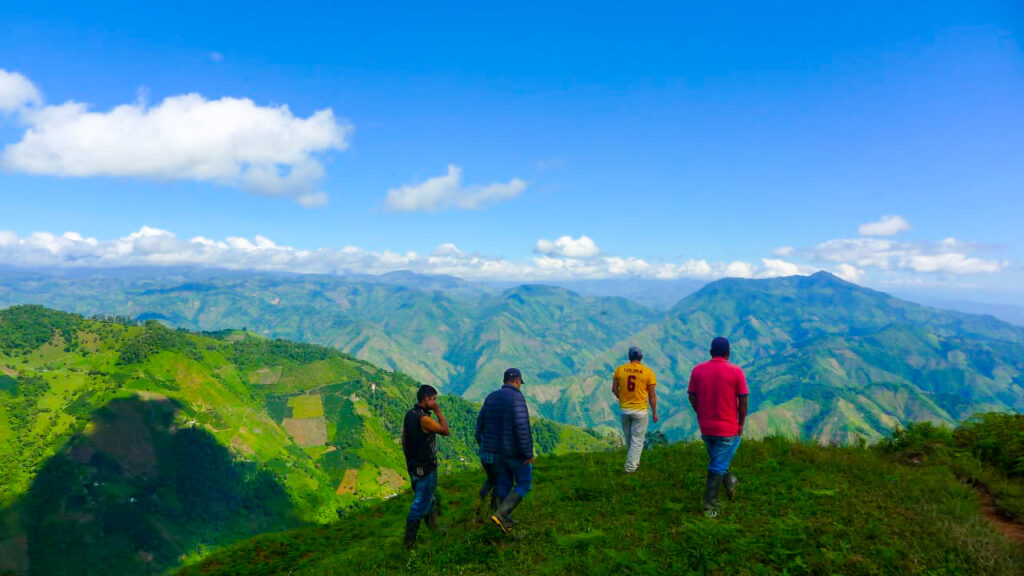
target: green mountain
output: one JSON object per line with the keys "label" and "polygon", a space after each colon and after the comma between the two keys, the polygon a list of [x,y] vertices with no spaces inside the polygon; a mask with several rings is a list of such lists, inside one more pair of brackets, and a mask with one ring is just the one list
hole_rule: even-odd
{"label": "green mountain", "polygon": [[[746,370],[752,398],[749,432],[756,434],[781,433],[829,442],[849,442],[860,436],[877,439],[897,423],[924,420],[955,424],[975,412],[994,410],[1024,410],[1024,330],[991,318],[938,310],[913,304],[844,281],[824,272],[810,276],[759,280],[728,279],[715,282],[679,302],[665,318],[629,337],[628,342],[643,346],[646,360],[658,374],[664,427],[673,438],[694,434],[697,426],[684,394],[692,367],[708,358],[707,348],[713,335],[725,335],[732,341],[732,359]],[[555,383],[568,391],[544,412],[565,421],[592,425],[615,422],[606,380],[616,364],[620,363],[627,340],[599,355],[575,377]]]}
{"label": "green mountain", "polygon": [[[230,547],[180,571],[183,576],[347,574],[357,569],[368,574],[483,574],[552,575],[684,574],[791,575],[948,574],[1017,575],[1024,564],[1024,547],[1002,535],[983,515],[976,492],[931,456],[912,467],[879,450],[808,445],[777,437],[759,441],[743,441],[733,466],[740,479],[737,500],[723,503],[722,517],[712,520],[701,517],[701,506],[707,458],[702,444],[689,442],[648,450],[637,474],[621,475],[622,452],[571,455],[536,459],[534,488],[515,512],[520,522],[508,537],[474,512],[480,472],[461,472],[441,477],[444,533],[422,529],[416,550],[406,555],[402,549],[402,532],[410,498],[408,494],[346,517],[332,526],[263,535]],[[1013,486],[1019,498],[1024,493],[1018,480]]]}
{"label": "green mountain", "polygon": [[501,373],[511,365],[518,365],[533,376],[526,392],[534,406],[560,395],[546,383],[571,374],[598,353],[661,316],[657,312],[620,297],[585,297],[565,289],[545,286],[522,286],[500,291],[450,278],[397,273],[376,277],[347,277],[187,271],[153,278],[137,271],[63,273],[7,271],[0,273],[0,306],[29,303],[46,305],[81,314],[116,314],[144,320],[152,319],[190,330],[244,329],[261,335],[334,347],[379,366],[405,373],[420,381],[478,401],[499,382]]}
{"label": "green mountain", "polygon": [[[21,306],[0,310],[0,538],[0,573],[69,574],[124,574],[157,573],[234,540],[265,531],[331,521],[369,501],[388,498],[408,486],[398,439],[403,412],[412,404],[417,383],[401,373],[387,371],[329,348],[264,338],[237,331],[198,334],[172,329],[151,320],[142,325],[90,319],[37,306]],[[472,432],[478,407],[460,398],[448,396],[441,400],[454,432],[440,444],[443,470],[476,466]],[[537,418],[535,431],[539,453],[554,453],[607,448],[611,442],[577,429]]]}
{"label": "green mountain", "polygon": [[750,431],[755,434],[778,432],[831,442],[880,437],[895,423],[923,419],[952,424],[979,410],[1024,410],[1023,329],[991,318],[927,308],[842,281],[831,274],[763,280],[724,279],[707,285],[662,313],[621,298],[584,296],[557,286],[518,286],[502,290],[449,278],[400,273],[376,277],[344,277],[184,271],[153,276],[137,271],[64,273],[11,271],[0,274],[0,303],[36,302],[82,313],[122,314],[195,330],[237,329],[333,347],[474,401],[481,399],[510,364],[525,370],[527,400],[543,416],[574,425],[618,428],[609,378],[630,343],[640,344],[659,377],[663,421],[658,427],[673,438],[689,437],[697,429],[684,395],[690,369],[707,357],[708,342],[718,333],[732,339],[735,360],[747,370],[753,395]]}

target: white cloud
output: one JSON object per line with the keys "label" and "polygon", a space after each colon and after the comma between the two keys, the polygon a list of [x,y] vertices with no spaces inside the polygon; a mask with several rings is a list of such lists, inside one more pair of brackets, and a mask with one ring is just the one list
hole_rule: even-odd
{"label": "white cloud", "polygon": [[[970,256],[973,247],[950,238],[931,243],[909,243],[877,238],[856,238],[831,240],[820,244],[808,252],[812,259],[849,265],[854,269],[863,268],[874,268],[884,270],[956,275],[985,274],[998,272],[1007,268],[1010,263]],[[864,270],[859,270],[857,278],[861,278]]]}
{"label": "white cloud", "polygon": [[772,259],[762,258],[763,269],[756,275],[761,278],[776,277],[782,277],[800,275],[806,275],[814,271],[807,267],[779,259]]}
{"label": "white cloud", "polygon": [[912,253],[901,255],[900,265],[904,268],[926,273],[939,272],[958,275],[973,274],[984,274],[998,272],[1007,267],[1008,263],[969,257],[963,254],[954,252],[945,252],[933,254]]}
{"label": "white cloud", "polygon": [[892,236],[911,229],[910,223],[900,216],[896,215],[885,215],[880,220],[863,224],[858,227],[859,234],[863,236]]}
{"label": "white cloud", "polygon": [[791,246],[783,246],[776,248],[772,251],[773,255],[780,257],[787,257],[791,255],[795,252],[795,248]]}
{"label": "white cloud", "polygon": [[414,252],[372,251],[354,246],[336,248],[302,249],[281,245],[264,236],[213,239],[201,236],[183,240],[170,231],[146,226],[136,232],[111,240],[100,240],[72,232],[61,234],[39,232],[23,237],[11,232],[0,231],[0,265],[77,267],[192,266],[245,270],[332,274],[357,273],[378,274],[405,269],[426,274],[448,274],[468,279],[531,281],[626,277],[658,279],[692,278],[710,280],[728,276],[749,278],[788,275],[793,272],[792,264],[768,259],[759,266],[744,262],[712,263],[702,260],[654,264],[638,258],[600,255],[593,241],[584,236],[522,262],[465,252],[452,243],[441,244],[427,255]]}
{"label": "white cloud", "polygon": [[480,209],[489,204],[517,197],[527,188],[527,183],[517,177],[503,183],[494,183],[487,185],[464,185],[462,181],[462,168],[450,164],[445,175],[432,178],[420,183],[402,186],[388,191],[386,199],[387,209],[395,211],[434,211],[453,208],[468,210]]}
{"label": "white cloud", "polygon": [[214,51],[209,53],[209,57],[211,61],[218,63],[223,62],[225,56],[220,52]]}
{"label": "white cloud", "polygon": [[226,97],[210,101],[197,93],[168,97],[156,106],[149,106],[142,100],[103,112],[90,111],[85,104],[70,101],[63,104],[20,109],[19,118],[28,127],[20,142],[7,145],[0,156],[0,166],[8,170],[66,177],[103,176],[202,181],[242,188],[263,195],[290,197],[305,207],[325,204],[327,195],[316,188],[325,171],[316,155],[347,148],[352,126],[337,119],[330,108],[315,112],[307,118],[295,117],[287,106],[260,106],[248,99]]}
{"label": "white cloud", "polygon": [[864,271],[852,265],[843,263],[836,266],[834,272],[839,277],[849,282],[855,283],[859,283],[862,279],[864,275]]}
{"label": "white cloud", "polygon": [[21,74],[0,69],[0,113],[7,112],[15,112],[28,105],[41,103],[41,94],[34,84],[27,78]]}
{"label": "white cloud", "polygon": [[[60,235],[42,231],[24,237],[0,230],[0,265],[80,267],[190,266],[303,273],[339,274],[350,273],[378,274],[405,269],[426,274],[444,274],[478,280],[544,281],[549,280],[619,278],[716,280],[723,277],[764,278],[809,274],[821,269],[802,262],[766,257],[755,263],[743,261],[719,262],[697,259],[672,262],[652,262],[641,258],[603,254],[594,240],[585,235],[537,241],[533,259],[518,261],[467,252],[452,243],[441,244],[428,253],[365,250],[354,245],[335,248],[302,249],[281,245],[264,236],[183,239],[168,231],[144,226],[136,232],[111,240],[98,240],[72,231]],[[829,264],[827,268],[850,282],[865,283],[871,270],[883,270],[886,283],[909,282],[929,276],[933,278],[995,273],[1006,269],[1010,264],[970,256],[973,247],[951,238],[927,245],[894,242],[881,239],[861,238],[828,241],[811,250],[798,253]]]}
{"label": "white cloud", "polygon": [[553,241],[542,239],[537,241],[534,251],[539,254],[551,256],[571,258],[591,258],[598,255],[600,251],[595,242],[587,236],[583,235],[575,239],[570,236],[566,235],[560,237]]}

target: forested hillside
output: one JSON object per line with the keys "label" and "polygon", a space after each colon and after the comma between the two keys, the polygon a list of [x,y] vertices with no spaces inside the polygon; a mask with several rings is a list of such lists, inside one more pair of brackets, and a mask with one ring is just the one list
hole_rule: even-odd
{"label": "forested hillside", "polygon": [[496,385],[504,368],[514,364],[525,370],[527,399],[542,416],[581,426],[618,428],[609,377],[630,344],[641,344],[660,381],[662,422],[657,427],[673,438],[687,438],[697,430],[684,394],[691,368],[705,359],[711,337],[722,334],[733,341],[734,358],[748,373],[752,394],[751,434],[781,433],[829,442],[879,438],[895,423],[922,419],[953,424],[980,410],[1024,409],[1024,329],[994,319],[917,305],[843,281],[829,273],[762,280],[726,279],[710,283],[663,314],[621,298],[587,297],[552,286],[518,286],[501,290],[452,278],[399,274],[362,278],[205,272],[192,272],[154,277],[81,273],[72,279],[45,273],[16,272],[0,276],[0,302],[43,302],[85,313],[118,313],[199,330],[236,329],[331,346],[474,401]]}
{"label": "forested hillside", "polygon": [[[263,338],[235,330],[196,335],[159,324],[96,320],[30,305],[0,310],[0,524],[0,572],[52,574],[79,573],[77,567],[88,565],[92,574],[155,573],[238,538],[265,531],[333,520],[366,501],[389,497],[408,486],[398,439],[402,415],[413,404],[417,382],[328,348]],[[443,397],[441,401],[455,432],[439,443],[444,470],[476,465],[472,433],[477,407],[457,397]],[[547,453],[606,448],[611,442],[580,430],[538,419],[535,425],[538,450]]]}
{"label": "forested hillside", "polygon": [[[726,335],[732,342],[732,360],[745,368],[751,392],[750,434],[780,433],[827,442],[850,442],[859,437],[876,440],[897,423],[927,420],[954,425],[976,412],[991,410],[1024,410],[1024,330],[991,318],[938,310],[910,303],[844,281],[825,272],[813,275],[765,280],[728,279],[715,282],[681,301],[665,319],[628,338],[646,350],[645,361],[653,367],[662,383],[664,428],[676,439],[694,433],[696,424],[685,397],[690,369],[707,358],[710,335]],[[556,382],[566,391],[545,413],[565,421],[594,425],[615,421],[605,386],[608,375],[621,358],[624,342],[598,356],[575,377]]]}

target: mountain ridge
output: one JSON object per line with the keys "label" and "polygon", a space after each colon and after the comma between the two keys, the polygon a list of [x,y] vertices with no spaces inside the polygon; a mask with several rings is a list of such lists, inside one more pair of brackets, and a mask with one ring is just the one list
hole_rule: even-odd
{"label": "mountain ridge", "polygon": [[[719,333],[734,340],[734,360],[750,370],[752,382],[767,376],[762,416],[752,413],[755,433],[783,431],[827,441],[854,441],[859,433],[875,439],[907,414],[928,414],[937,422],[954,423],[970,406],[1020,409],[1020,367],[1015,358],[1024,330],[988,317],[940,310],[907,302],[821,272],[813,275],[770,279],[723,279],[706,285],[662,313],[621,298],[584,296],[561,287],[522,285],[500,290],[485,288],[466,296],[417,286],[436,286],[418,275],[395,274],[384,281],[362,283],[343,278],[231,274],[223,278],[213,274],[142,281],[91,280],[83,285],[0,279],[0,303],[19,299],[55,300],[61,306],[118,311],[127,308],[190,329],[237,328],[332,346],[473,400],[482,399],[508,365],[517,365],[528,374],[527,401],[544,416],[563,422],[612,430],[618,427],[607,380],[629,344],[643,345],[662,382],[665,403],[659,428],[678,439],[696,432],[682,393],[689,369],[706,357],[707,342]],[[915,368],[878,369],[881,364],[892,365],[891,349],[917,363]],[[913,407],[893,403],[891,387],[910,387],[896,395],[912,399]],[[836,418],[840,424],[827,430],[808,419]],[[960,358],[952,346],[961,345],[978,358]],[[938,340],[913,333],[916,326],[933,333]],[[930,393],[943,395],[934,406],[924,400]],[[942,377],[956,390],[935,388]],[[448,278],[435,284],[455,283],[460,291],[465,283]],[[974,387],[985,394],[966,393]]]}

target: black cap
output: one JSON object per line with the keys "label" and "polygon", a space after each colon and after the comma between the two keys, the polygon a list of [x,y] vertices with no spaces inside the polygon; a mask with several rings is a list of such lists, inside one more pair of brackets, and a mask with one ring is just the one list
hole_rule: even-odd
{"label": "black cap", "polygon": [[503,381],[506,382],[512,379],[517,378],[522,378],[520,370],[516,368],[508,368],[504,373]]}
{"label": "black cap", "polygon": [[730,351],[730,342],[724,337],[719,336],[719,337],[714,338],[711,344],[710,353],[712,357],[720,357],[729,355]]}

